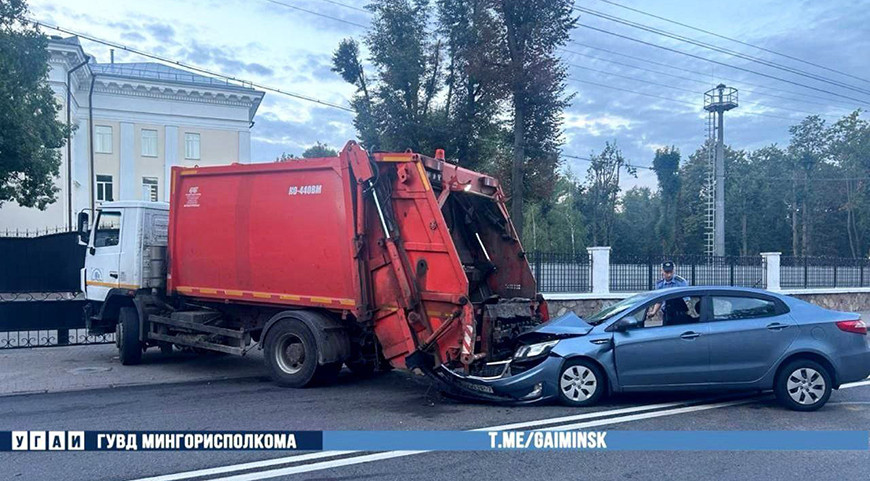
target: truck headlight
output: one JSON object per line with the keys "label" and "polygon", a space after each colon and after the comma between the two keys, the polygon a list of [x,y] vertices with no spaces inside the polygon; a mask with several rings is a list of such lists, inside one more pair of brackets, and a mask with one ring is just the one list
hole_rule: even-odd
{"label": "truck headlight", "polygon": [[520,346],[516,351],[514,357],[516,359],[523,359],[535,357],[547,354],[552,348],[558,344],[559,340],[554,340],[533,344]]}

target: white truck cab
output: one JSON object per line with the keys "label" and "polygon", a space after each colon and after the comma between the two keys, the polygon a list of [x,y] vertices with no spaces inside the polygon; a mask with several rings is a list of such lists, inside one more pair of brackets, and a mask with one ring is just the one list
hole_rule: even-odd
{"label": "white truck cab", "polygon": [[88,233],[88,216],[84,212],[79,215],[80,243],[87,245],[84,267],[81,272],[81,288],[88,300],[100,303],[105,302],[113,289],[134,291],[145,288],[164,288],[165,284],[169,204],[162,202],[130,201],[104,202],[96,211],[95,218]]}

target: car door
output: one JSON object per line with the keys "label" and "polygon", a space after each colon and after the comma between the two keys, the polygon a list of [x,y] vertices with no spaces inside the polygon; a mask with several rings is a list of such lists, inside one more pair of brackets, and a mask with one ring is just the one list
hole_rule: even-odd
{"label": "car door", "polygon": [[[652,325],[649,319],[645,319],[644,325],[621,332],[614,332],[614,356],[618,379],[621,387],[631,389],[640,389],[699,384],[709,382],[709,354],[708,325],[699,314],[692,322],[673,325]],[[646,310],[656,302],[682,296],[662,296],[629,315],[635,315],[637,319],[646,318]],[[700,297],[695,294],[692,298],[696,304]]]}
{"label": "car door", "polygon": [[110,289],[120,287],[119,271],[120,267],[122,214],[121,210],[101,210],[94,225],[87,255],[85,276],[88,299],[101,301],[105,299]]}
{"label": "car door", "polygon": [[787,307],[773,298],[746,293],[710,295],[712,308],[709,337],[710,341],[710,360],[712,381],[719,383],[747,383],[760,379],[771,369],[798,335],[799,329],[787,311]]}

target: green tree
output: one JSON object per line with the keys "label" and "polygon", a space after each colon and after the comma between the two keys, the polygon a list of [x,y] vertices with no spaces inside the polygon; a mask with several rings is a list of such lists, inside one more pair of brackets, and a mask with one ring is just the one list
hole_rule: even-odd
{"label": "green tree", "polygon": [[614,221],[617,207],[621,173],[623,169],[631,175],[636,175],[636,169],[630,166],[615,143],[606,142],[605,147],[600,154],[592,154],[591,161],[586,177],[585,194],[581,203],[585,216],[589,222],[590,243],[594,246],[611,246]]}
{"label": "green tree", "polygon": [[798,124],[789,128],[791,138],[788,148],[789,157],[792,174],[792,249],[795,255],[813,255],[814,247],[812,240],[814,226],[819,219],[815,214],[817,200],[811,179],[818,166],[825,161],[828,132],[823,119],[817,115],[807,117]]}
{"label": "green tree", "polygon": [[302,154],[302,158],[334,157],[338,156],[338,151],[318,141],[312,146],[306,149]]}
{"label": "green tree", "polygon": [[841,191],[843,196],[840,210],[845,213],[845,223],[849,255],[855,258],[868,256],[867,235],[870,230],[870,123],[860,118],[861,110],[856,110],[831,126],[828,139],[829,140],[828,153],[838,168],[840,174],[844,180],[836,184],[835,190]]}
{"label": "green tree", "polygon": [[654,254],[662,249],[662,244],[654,233],[661,216],[660,211],[663,207],[663,199],[647,187],[635,187],[625,192],[619,202],[621,207],[617,212],[613,229],[612,252],[613,256]]}
{"label": "green tree", "polygon": [[679,175],[680,161],[680,151],[675,147],[666,147],[656,150],[653,162],[653,169],[657,177],[659,190],[660,208],[658,220],[655,225],[655,232],[660,241],[661,253],[666,254],[678,253],[678,210],[680,202],[681,179]]}
{"label": "green tree", "polygon": [[53,183],[58,174],[61,160],[59,148],[63,146],[69,127],[57,119],[60,106],[47,82],[49,54],[47,50],[47,40],[25,18],[27,6],[24,0],[6,0],[0,3],[0,205],[8,201],[14,201],[23,206],[44,209],[54,201],[58,190]]}
{"label": "green tree", "polygon": [[565,45],[576,22],[572,9],[573,0],[493,0],[495,11],[503,26],[502,49],[506,60],[502,74],[508,83],[512,108],[513,154],[510,180],[511,214],[519,235],[523,230],[523,201],[527,184],[536,182],[551,186],[558,164],[558,148],[561,136],[561,115],[571,99],[565,92],[566,67],[557,52],[558,48]]}
{"label": "green tree", "polygon": [[525,213],[525,220],[528,227],[524,232],[523,243],[525,248],[538,251],[562,253],[571,253],[575,255],[585,254],[587,232],[585,219],[580,208],[580,204],[583,193],[583,187],[577,180],[572,172],[569,171],[563,175],[559,175],[550,197],[526,204]]}

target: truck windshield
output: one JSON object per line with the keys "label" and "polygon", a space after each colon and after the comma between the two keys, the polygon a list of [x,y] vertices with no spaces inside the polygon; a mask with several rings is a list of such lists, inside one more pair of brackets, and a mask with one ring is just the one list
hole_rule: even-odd
{"label": "truck windshield", "polygon": [[652,293],[642,293],[625,299],[621,301],[606,307],[600,310],[591,316],[584,318],[586,322],[592,325],[596,325],[601,323],[615,315],[630,309],[641,304],[647,300],[652,296]]}

